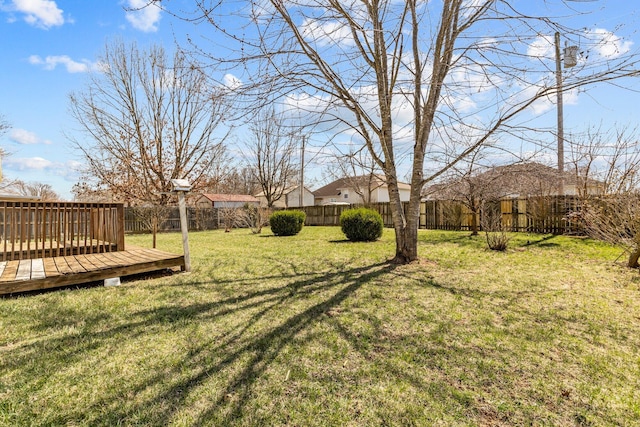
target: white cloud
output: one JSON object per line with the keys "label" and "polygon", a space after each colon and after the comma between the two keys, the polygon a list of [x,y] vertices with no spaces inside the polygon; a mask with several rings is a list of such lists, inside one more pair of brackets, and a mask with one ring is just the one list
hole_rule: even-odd
{"label": "white cloud", "polygon": [[[629,52],[634,43],[629,40],[625,40],[606,29],[596,28],[585,32],[582,39],[584,46],[577,46],[581,49],[590,50],[602,57],[608,59],[613,59],[621,56]],[[550,35],[543,35],[536,38],[528,47],[527,54],[536,58],[555,59],[555,44],[554,37]]]}
{"label": "white cloud", "polygon": [[[539,91],[544,88],[553,86],[555,83],[555,76],[551,74],[537,83],[524,86],[520,86],[520,90],[514,93],[509,101],[504,105],[508,107],[517,105],[535,97]],[[557,102],[557,96],[554,92],[549,95],[541,97],[532,103],[528,108],[536,117],[556,108]],[[579,89],[563,90],[563,105],[577,105],[579,98]]]}
{"label": "white cloud", "polygon": [[237,89],[242,86],[242,81],[237,77],[231,74],[225,74],[224,76],[223,83],[226,88],[233,90]]}
{"label": "white cloud", "polygon": [[531,45],[530,44],[527,51],[527,55],[537,58],[544,58],[551,59],[555,58],[555,45],[554,36],[544,35],[536,38]]}
{"label": "white cloud", "polygon": [[349,27],[337,21],[327,22],[321,22],[314,20],[306,19],[301,26],[303,36],[307,39],[316,42],[319,46],[340,45],[351,46],[355,45],[351,31]]}
{"label": "white cloud", "polygon": [[16,143],[24,145],[43,144],[50,144],[50,141],[39,138],[35,133],[22,129],[13,129],[9,135],[9,139]]}
{"label": "white cloud", "polygon": [[64,66],[69,73],[80,73],[87,72],[91,70],[99,71],[103,68],[101,64],[89,61],[84,59],[80,62],[73,60],[68,55],[48,56],[45,59],[37,55],[31,55],[28,60],[32,65],[42,65],[45,70],[54,70],[59,65]]}
{"label": "white cloud", "polygon": [[45,182],[55,176],[60,177],[71,182],[77,182],[78,177],[83,165],[75,160],[71,160],[64,162],[53,161],[40,157],[22,157],[18,158],[12,157],[8,157],[3,161],[3,165],[7,171],[20,172],[20,176],[22,177],[28,174],[32,175],[31,181]]}
{"label": "white cloud", "polygon": [[7,169],[19,171],[34,170],[44,171],[43,170],[52,168],[54,165],[54,163],[50,161],[40,157],[22,158],[12,158],[10,157],[3,162]]}
{"label": "white cloud", "polygon": [[633,43],[632,41],[625,41],[621,38],[613,33],[604,29],[594,29],[587,32],[588,36],[596,43],[594,50],[601,56],[607,58],[615,58],[623,55],[629,52]]}
{"label": "white cloud", "polygon": [[52,0],[13,0],[13,10],[25,15],[24,20],[29,24],[41,28],[47,29],[56,26],[64,25],[65,21],[62,10],[58,8],[56,2]]}
{"label": "white cloud", "polygon": [[148,0],[128,0],[127,4],[130,9],[125,16],[127,20],[134,28],[144,32],[155,32],[159,29],[157,25],[161,18],[161,9],[154,4],[149,4]]}

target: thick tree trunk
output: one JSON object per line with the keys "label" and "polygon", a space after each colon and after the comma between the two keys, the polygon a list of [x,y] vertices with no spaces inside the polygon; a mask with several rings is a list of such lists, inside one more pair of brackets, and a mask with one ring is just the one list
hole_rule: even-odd
{"label": "thick tree trunk", "polygon": [[475,201],[473,201],[472,204],[471,215],[472,213],[471,222],[471,232],[472,230],[471,236],[476,236],[479,234],[478,219],[478,213],[479,207],[477,206]]}
{"label": "thick tree trunk", "polygon": [[631,268],[639,268],[640,266],[640,262],[639,264],[640,258],[640,246],[636,246],[630,255],[628,262],[628,267]]}
{"label": "thick tree trunk", "polygon": [[396,253],[392,262],[399,264],[406,264],[418,260],[418,230],[420,210],[420,198],[415,196],[412,190],[412,196],[405,212],[399,197],[399,193],[397,187],[393,190],[390,185],[390,197],[394,192],[396,196],[391,198],[392,215],[396,237]]}
{"label": "thick tree trunk", "polygon": [[396,254],[393,260],[394,263],[401,264],[406,264],[414,261],[418,259],[417,238],[417,229],[406,225],[399,230],[396,226]]}

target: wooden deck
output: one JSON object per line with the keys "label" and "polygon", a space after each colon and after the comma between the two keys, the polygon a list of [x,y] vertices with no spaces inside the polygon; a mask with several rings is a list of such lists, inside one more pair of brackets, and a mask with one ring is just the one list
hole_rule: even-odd
{"label": "wooden deck", "polygon": [[52,288],[91,282],[112,278],[159,270],[178,266],[184,269],[185,262],[183,255],[177,255],[153,249],[134,249],[130,250],[99,253],[80,254],[65,256],[5,261],[0,261],[0,294],[4,294]]}

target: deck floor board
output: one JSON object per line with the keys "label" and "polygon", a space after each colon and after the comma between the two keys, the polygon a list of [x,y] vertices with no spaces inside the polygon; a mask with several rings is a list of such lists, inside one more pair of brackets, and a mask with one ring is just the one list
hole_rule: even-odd
{"label": "deck floor board", "polygon": [[86,283],[117,277],[160,270],[167,268],[178,267],[184,269],[184,256],[169,253],[153,249],[135,249],[128,251],[119,251],[34,259],[17,261],[0,261],[0,294],[4,294]]}

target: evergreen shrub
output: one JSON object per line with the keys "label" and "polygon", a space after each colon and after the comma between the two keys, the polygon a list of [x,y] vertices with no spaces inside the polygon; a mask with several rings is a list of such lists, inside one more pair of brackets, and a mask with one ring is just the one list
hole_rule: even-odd
{"label": "evergreen shrub", "polygon": [[359,208],[355,209],[350,209],[343,211],[340,217],[340,223],[342,231],[349,240],[354,241],[359,241],[368,242],[378,240],[382,235],[384,225],[382,217],[377,211],[366,208]]}
{"label": "evergreen shrub", "polygon": [[284,211],[275,211],[269,218],[269,224],[274,235],[281,236],[290,236],[298,234],[301,230],[307,215],[304,212],[295,210],[286,210]]}

